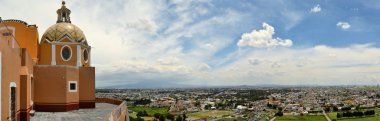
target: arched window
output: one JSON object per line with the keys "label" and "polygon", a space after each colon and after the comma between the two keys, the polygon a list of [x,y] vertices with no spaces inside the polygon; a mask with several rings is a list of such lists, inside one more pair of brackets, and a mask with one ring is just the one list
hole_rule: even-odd
{"label": "arched window", "polygon": [[88,49],[84,49],[83,54],[83,58],[85,62],[88,62],[88,54],[89,54],[87,50]]}
{"label": "arched window", "polygon": [[10,121],[16,121],[17,119],[16,120],[17,116],[17,113],[16,104],[17,106],[16,102],[17,104],[16,93],[17,95],[16,90],[16,83],[12,82],[10,84],[10,93],[9,97],[10,95],[9,100],[10,100],[9,104],[10,104],[9,110],[10,108],[9,114],[10,112]]}

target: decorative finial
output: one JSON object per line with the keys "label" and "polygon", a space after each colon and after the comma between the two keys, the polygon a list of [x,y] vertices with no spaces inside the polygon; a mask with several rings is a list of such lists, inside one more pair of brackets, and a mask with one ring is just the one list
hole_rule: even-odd
{"label": "decorative finial", "polygon": [[62,1],[62,5],[64,6],[65,5],[65,1],[63,0]]}

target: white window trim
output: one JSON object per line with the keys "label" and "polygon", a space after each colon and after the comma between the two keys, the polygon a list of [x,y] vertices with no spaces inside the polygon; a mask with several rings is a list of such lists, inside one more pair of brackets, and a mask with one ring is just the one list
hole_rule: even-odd
{"label": "white window trim", "polygon": [[[52,60],[51,58],[52,62],[51,60],[51,65],[56,65],[56,45],[55,44],[51,44],[52,52]],[[61,57],[62,57],[62,56],[61,55]]]}
{"label": "white window trim", "polygon": [[88,51],[88,62],[87,62],[90,67],[91,63],[91,46],[89,46]]}
{"label": "white window trim", "polygon": [[81,46],[80,45],[77,45],[77,66],[82,66],[81,59],[82,54],[81,51],[82,53]]}
{"label": "white window trim", "polygon": [[[82,52],[84,62],[87,63],[89,62],[89,52],[87,48],[86,47],[83,51],[83,54]],[[87,52],[87,60],[85,60],[85,56],[84,58],[85,52]]]}
{"label": "white window trim", "polygon": [[[11,88],[14,87],[16,88],[15,91],[17,91],[17,87],[16,83],[15,82],[11,82],[10,84],[9,91],[9,117],[11,118]],[[15,97],[15,102],[16,104],[15,103],[16,107],[15,108],[17,112],[17,92],[14,94],[16,94]],[[17,117],[15,120],[17,121]],[[13,119],[9,119],[11,120]],[[16,114],[17,116],[17,113]]]}
{"label": "white window trim", "polygon": [[[72,57],[73,53],[72,52],[72,48],[70,46],[66,45],[65,45],[61,47],[60,56],[61,54],[61,59],[64,61],[69,61]],[[70,51],[70,56],[67,60],[63,58],[62,52],[65,47],[68,47]]]}
{"label": "white window trim", "polygon": [[[69,93],[70,92],[77,92],[78,88],[78,86],[77,81],[69,81],[68,86]],[[75,85],[75,90],[71,90],[70,88],[70,84],[71,84],[74,83]]]}

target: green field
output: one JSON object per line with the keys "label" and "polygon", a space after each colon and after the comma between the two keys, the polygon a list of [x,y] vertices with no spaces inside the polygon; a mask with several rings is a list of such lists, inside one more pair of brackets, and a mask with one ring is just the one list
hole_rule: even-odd
{"label": "green field", "polygon": [[338,114],[334,112],[332,113],[328,113],[328,117],[329,116],[331,120],[336,119],[338,120],[336,121],[380,121],[380,116],[362,117],[364,118],[345,118],[337,119],[336,115]]}
{"label": "green field", "polygon": [[[142,118],[146,121],[151,121],[155,118],[153,117],[140,117]],[[128,117],[137,118],[136,113],[133,113],[128,115],[130,116]]]}
{"label": "green field", "polygon": [[380,117],[378,116],[372,116],[374,117],[370,117],[358,118],[351,118],[339,119],[336,121],[380,121]]}
{"label": "green field", "polygon": [[246,121],[242,118],[228,118],[224,119],[220,119],[216,121]]}
{"label": "green field", "polygon": [[282,117],[278,117],[274,120],[277,121],[326,121],[326,119],[322,116],[280,116]]}
{"label": "green field", "polygon": [[267,118],[263,118],[258,121],[270,121],[266,119]]}
{"label": "green field", "polygon": [[380,108],[375,108],[375,114],[380,114]]}
{"label": "green field", "polygon": [[226,111],[214,110],[212,111],[207,111],[192,113],[188,113],[189,118],[196,118],[211,117],[215,117],[219,116],[228,115],[232,113],[232,111]]}
{"label": "green field", "polygon": [[336,119],[337,119],[337,113],[335,112],[330,112],[332,113],[327,113],[327,114],[331,120]]}
{"label": "green field", "polygon": [[158,108],[152,107],[130,107],[127,109],[137,112],[141,111],[145,111],[149,114],[148,115],[152,116],[156,113],[165,114],[167,114],[169,110],[167,107]]}

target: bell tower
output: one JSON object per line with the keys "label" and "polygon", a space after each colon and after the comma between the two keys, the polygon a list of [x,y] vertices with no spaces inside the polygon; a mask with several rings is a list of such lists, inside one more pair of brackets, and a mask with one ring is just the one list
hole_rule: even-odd
{"label": "bell tower", "polygon": [[67,23],[71,23],[70,19],[70,15],[71,11],[67,8],[66,9],[65,2],[66,1],[62,1],[62,7],[59,9],[57,11],[58,16],[57,23],[65,22]]}

